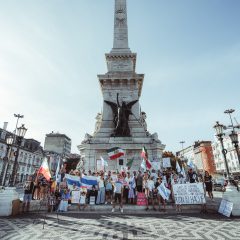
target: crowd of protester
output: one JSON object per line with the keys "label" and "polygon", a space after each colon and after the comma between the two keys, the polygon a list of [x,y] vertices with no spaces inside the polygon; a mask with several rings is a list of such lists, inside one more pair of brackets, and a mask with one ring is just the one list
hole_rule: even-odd
{"label": "crowd of protester", "polygon": [[[205,190],[208,194],[209,198],[213,200],[213,180],[211,175],[206,171],[202,174],[198,174],[191,168],[187,170],[186,174],[178,173],[171,169],[160,171],[150,170],[144,171],[124,171],[120,172],[114,171],[99,171],[95,172],[91,171],[85,172],[81,172],[77,170],[71,170],[68,174],[81,177],[83,176],[95,176],[97,179],[97,185],[94,185],[87,189],[78,187],[75,185],[70,189],[65,178],[66,170],[65,164],[60,171],[61,176],[59,182],[55,179],[51,179],[48,182],[43,175],[36,172],[28,179],[24,186],[25,191],[23,205],[23,212],[25,207],[29,210],[29,205],[31,200],[39,200],[48,199],[48,207],[49,211],[67,211],[68,207],[71,203],[71,192],[75,190],[80,190],[79,210],[85,209],[90,202],[90,197],[94,198],[95,205],[112,204],[112,212],[115,212],[115,205],[119,203],[121,213],[123,210],[123,204],[137,204],[137,197],[139,192],[145,194],[146,200],[146,210],[149,210],[149,206],[151,205],[153,210],[166,211],[166,202],[160,194],[158,190],[159,185],[164,184],[165,187],[171,191],[170,197],[168,201],[174,204],[173,184],[178,184],[202,182]],[[180,211],[182,210],[180,205],[176,205],[176,211]]]}

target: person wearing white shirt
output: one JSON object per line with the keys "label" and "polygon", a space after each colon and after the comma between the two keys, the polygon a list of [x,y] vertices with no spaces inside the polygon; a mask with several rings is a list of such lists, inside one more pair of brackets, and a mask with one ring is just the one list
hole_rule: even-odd
{"label": "person wearing white shirt", "polygon": [[151,178],[147,180],[146,184],[145,188],[146,186],[146,190],[145,192],[147,200],[147,206],[146,210],[149,210],[149,202],[151,199],[152,205],[154,210],[156,210],[154,206],[154,201],[153,196],[154,196],[153,192],[155,188],[155,185],[153,179],[155,177],[151,176],[153,177],[149,177]]}
{"label": "person wearing white shirt", "polygon": [[102,174],[98,180],[98,190],[99,188],[98,193],[97,200],[96,204],[104,204],[105,202],[105,191],[104,178],[104,174]]}
{"label": "person wearing white shirt", "polygon": [[123,184],[121,180],[121,176],[119,175],[118,174],[118,178],[117,180],[114,184],[114,201],[112,211],[113,213],[115,210],[115,206],[118,200],[120,206],[120,210],[122,214],[123,212],[123,205],[122,201],[123,191]]}

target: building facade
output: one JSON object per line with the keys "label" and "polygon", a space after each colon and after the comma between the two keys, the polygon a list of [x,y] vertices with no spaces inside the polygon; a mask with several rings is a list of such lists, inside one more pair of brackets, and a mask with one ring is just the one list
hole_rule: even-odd
{"label": "building facade", "polygon": [[200,171],[207,171],[211,174],[215,174],[216,170],[212,148],[211,141],[197,141],[192,145],[177,152],[176,155],[182,159],[187,163],[188,162],[192,162],[196,169]]}
{"label": "building facade", "polygon": [[202,170],[207,171],[211,174],[215,174],[216,172],[216,167],[215,165],[213,152],[212,148],[211,141],[199,141],[194,143],[194,157],[195,161],[194,162],[197,167],[197,168]]}
{"label": "building facade", "polygon": [[[39,142],[33,139],[26,139],[24,138],[20,147],[19,152],[17,169],[17,173],[15,183],[24,182],[30,174],[31,175],[36,171],[34,170],[39,168],[43,160],[44,154],[43,150]],[[3,173],[4,169],[3,170],[4,161],[7,161],[5,172],[6,170],[5,179],[5,186],[9,183],[11,176],[15,159],[15,155],[17,150],[17,147],[15,143],[9,148],[9,152],[7,154],[7,148],[6,139],[7,135],[12,133],[0,128],[0,173]],[[6,159],[8,154],[9,161]]]}
{"label": "building facade", "polygon": [[67,136],[65,134],[57,133],[51,132],[53,133],[47,134],[46,135],[44,145],[44,151],[49,152],[55,153],[64,156],[68,156],[71,152],[71,139]]}
{"label": "building facade", "polygon": [[[227,135],[226,134],[223,138],[223,141],[224,147],[227,151],[227,152],[226,156],[229,170],[231,174],[236,175],[240,175],[240,167],[236,151],[233,145],[229,136]],[[226,173],[226,169],[224,159],[222,152],[222,148],[220,143],[218,139],[215,137],[214,141],[212,144],[213,153],[215,162],[216,168],[217,173],[221,174]],[[240,138],[240,132],[238,132],[238,138]]]}

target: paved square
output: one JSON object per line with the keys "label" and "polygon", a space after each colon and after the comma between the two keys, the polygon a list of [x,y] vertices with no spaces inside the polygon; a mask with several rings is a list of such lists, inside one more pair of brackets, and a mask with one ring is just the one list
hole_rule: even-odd
{"label": "paved square", "polygon": [[0,239],[5,240],[16,240],[39,239],[43,240],[48,239],[54,240],[69,239],[75,240],[80,239],[86,240],[105,239],[135,239],[140,240],[157,239],[161,239],[165,240],[169,239],[180,240],[194,239],[201,240],[205,239],[214,240],[240,239],[240,219],[230,219],[217,215],[208,214],[204,215],[198,215],[194,214],[188,215],[139,215],[101,214],[68,213],[70,214],[59,215],[59,223],[55,214],[49,214],[46,218],[46,223],[43,230],[43,215],[39,216],[32,214],[14,218],[0,218]]}

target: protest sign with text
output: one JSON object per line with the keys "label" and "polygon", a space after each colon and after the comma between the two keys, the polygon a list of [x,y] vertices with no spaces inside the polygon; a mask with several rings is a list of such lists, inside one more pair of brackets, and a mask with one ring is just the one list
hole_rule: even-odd
{"label": "protest sign with text", "polygon": [[230,217],[233,209],[233,203],[224,199],[222,199],[218,212],[225,216]]}
{"label": "protest sign with text", "polygon": [[72,191],[71,192],[71,203],[76,204],[74,203],[79,203],[80,195],[80,191],[78,190],[74,190]]}
{"label": "protest sign with text", "polygon": [[171,159],[169,158],[163,158],[163,168],[171,168]]}
{"label": "protest sign with text", "polygon": [[177,184],[173,185],[173,191],[176,205],[177,204],[205,204],[206,202],[204,189],[202,183],[190,183],[186,184]]}

